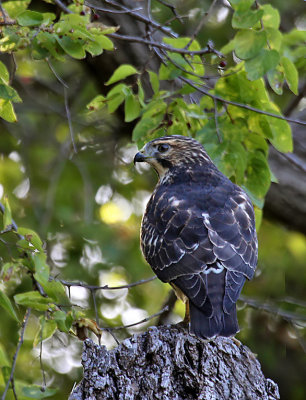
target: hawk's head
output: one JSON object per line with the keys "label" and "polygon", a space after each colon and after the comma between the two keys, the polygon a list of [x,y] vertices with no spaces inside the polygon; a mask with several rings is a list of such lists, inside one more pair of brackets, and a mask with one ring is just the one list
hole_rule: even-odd
{"label": "hawk's head", "polygon": [[192,138],[178,135],[173,135],[171,136],[166,136],[152,140],[145,145],[142,150],[137,153],[134,158],[134,163],[139,162],[146,162],[152,166],[156,171],[161,179],[163,178],[168,171],[174,167],[181,167],[188,168],[188,166],[201,165],[205,163],[211,163],[210,159],[203,147],[199,142]]}

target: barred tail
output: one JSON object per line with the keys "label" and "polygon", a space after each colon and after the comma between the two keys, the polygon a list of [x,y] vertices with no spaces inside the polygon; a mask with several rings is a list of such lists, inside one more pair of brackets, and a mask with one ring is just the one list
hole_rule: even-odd
{"label": "barred tail", "polygon": [[193,334],[204,339],[211,338],[217,336],[233,336],[239,331],[239,327],[237,319],[236,309],[236,305],[234,305],[229,314],[220,311],[214,315],[210,317],[206,315],[198,308],[190,302],[190,329]]}

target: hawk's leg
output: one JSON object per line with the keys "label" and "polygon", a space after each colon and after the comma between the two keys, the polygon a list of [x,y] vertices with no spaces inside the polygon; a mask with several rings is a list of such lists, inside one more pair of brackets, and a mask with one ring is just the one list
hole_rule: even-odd
{"label": "hawk's leg", "polygon": [[185,305],[185,316],[183,322],[182,320],[183,324],[184,324],[188,325],[190,321],[190,313],[189,304],[189,300],[186,300]]}

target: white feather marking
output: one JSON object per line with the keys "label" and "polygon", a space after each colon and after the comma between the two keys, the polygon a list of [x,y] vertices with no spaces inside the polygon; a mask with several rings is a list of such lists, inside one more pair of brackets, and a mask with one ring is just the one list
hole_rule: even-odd
{"label": "white feather marking", "polygon": [[212,272],[217,274],[221,273],[224,269],[224,267],[221,263],[217,262],[216,264],[218,268],[212,267],[208,267],[210,268],[203,270],[204,274],[208,274]]}
{"label": "white feather marking", "polygon": [[244,202],[239,204],[238,207],[242,209],[244,211],[245,211],[247,202],[246,203],[246,199]]}
{"label": "white feather marking", "polygon": [[205,224],[210,226],[209,215],[208,213],[203,212],[202,215],[204,219],[204,222]]}

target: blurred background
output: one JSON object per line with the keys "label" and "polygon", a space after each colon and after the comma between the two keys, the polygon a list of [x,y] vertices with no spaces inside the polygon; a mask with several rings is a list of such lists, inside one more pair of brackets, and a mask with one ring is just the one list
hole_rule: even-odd
{"label": "blurred background", "polygon": [[[15,55],[17,68],[13,85],[24,102],[15,106],[19,122],[13,125],[0,120],[0,197],[7,193],[17,225],[27,227],[38,232],[45,242],[53,276],[72,281],[81,281],[93,285],[122,285],[151,277],[153,273],[142,257],[139,246],[139,230],[143,211],[156,181],[155,172],[142,166],[135,168],[132,161],[138,148],[131,142],[132,123],[124,123],[122,109],[112,116],[103,110],[98,113],[87,112],[86,106],[96,94],[103,93],[103,83],[109,78],[114,65],[131,62],[131,58],[140,51],[136,46],[130,52],[119,43],[115,54],[108,52],[94,59],[88,57],[82,61],[53,62],[53,67],[69,87],[68,94],[72,122],[79,153],[72,155],[70,136],[65,109],[63,88],[45,62],[31,60],[26,50]],[[243,300],[238,303],[238,317],[241,329],[238,338],[257,355],[265,375],[278,383],[282,400],[302,400],[306,398],[305,326],[306,322],[306,260],[305,215],[298,207],[294,213],[296,219],[286,216],[279,203],[285,200],[293,205],[296,195],[291,187],[286,193],[288,173],[292,182],[297,177],[301,191],[306,191],[306,179],[302,180],[296,167],[277,155],[271,154],[272,171],[279,177],[279,190],[274,183],[269,193],[262,224],[259,233],[259,261],[255,279],[243,288]],[[170,287],[156,280],[129,289],[97,291],[97,305],[102,327],[114,327],[137,322],[159,311],[169,296]],[[82,342],[66,334],[58,333],[43,344],[42,360],[47,374],[47,384],[61,389],[54,399],[67,398],[74,383],[82,378],[81,360]],[[25,341],[18,358],[16,377],[23,377],[26,368],[29,382],[42,383],[38,348],[33,348],[31,339],[38,328],[38,319],[33,311],[25,335]],[[199,40],[203,45],[211,38],[219,49],[234,35],[231,26],[231,13],[226,3],[220,3],[200,33]],[[185,0],[174,2],[181,15],[185,15],[184,24],[174,20],[172,28],[181,34],[191,34],[203,11],[209,8],[211,1]],[[280,11],[282,31],[287,32],[295,27],[301,29],[303,1],[269,1]],[[1,310],[0,345],[11,357],[14,353],[19,335],[16,323]],[[77,305],[91,318],[95,318],[93,302],[89,290],[71,287],[72,303]],[[116,337],[121,340],[158,322],[154,319],[135,327],[115,331]],[[161,22],[171,18],[170,9],[152,1],[153,16]],[[297,126],[292,126],[298,155],[304,158],[306,150],[305,140]],[[167,322],[180,322],[184,312],[183,305],[177,301]],[[16,279],[8,284],[12,295],[24,291],[29,281]],[[290,93],[285,92],[282,97],[274,98],[283,110],[291,103]],[[112,336],[104,331],[101,343],[113,348],[116,344]],[[300,119],[306,105],[305,101],[300,99],[293,111]],[[7,249],[0,241],[0,254],[4,262]],[[48,8],[48,3],[33,1],[34,6]],[[10,66],[11,58],[0,54],[0,59]],[[137,27],[123,26],[127,32]],[[134,58],[134,65],[140,65],[140,59]],[[108,20],[109,25],[119,22]],[[305,197],[300,201],[306,204]]]}

